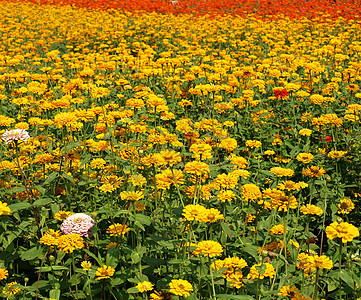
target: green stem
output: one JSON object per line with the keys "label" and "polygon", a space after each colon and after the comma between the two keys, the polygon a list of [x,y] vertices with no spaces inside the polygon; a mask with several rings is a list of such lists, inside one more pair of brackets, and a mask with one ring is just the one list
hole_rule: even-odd
{"label": "green stem", "polygon": [[213,298],[215,300],[216,300],[216,296],[215,287],[214,281],[213,270],[212,270],[210,257],[208,255],[208,260],[210,272],[212,286]]}
{"label": "green stem", "polygon": [[342,288],[341,271],[342,259],[342,240],[340,240],[339,253],[339,299],[342,300],[341,290]]}
{"label": "green stem", "polygon": [[318,284],[319,272],[319,268],[317,268],[315,279],[314,285],[314,289],[313,300],[317,299],[318,291]]}
{"label": "green stem", "polygon": [[71,256],[72,258],[72,262],[74,273],[75,284],[76,290],[76,299],[79,299],[78,294],[78,288],[76,275],[75,266],[74,254],[73,252]]}

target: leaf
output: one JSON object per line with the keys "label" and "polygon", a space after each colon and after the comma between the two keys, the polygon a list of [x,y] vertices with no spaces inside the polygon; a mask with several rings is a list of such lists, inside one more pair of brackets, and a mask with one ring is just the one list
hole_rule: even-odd
{"label": "leaf", "polygon": [[56,179],[59,175],[59,173],[58,172],[54,172],[50,174],[43,183],[43,185],[45,185],[49,184]]}
{"label": "leaf", "polygon": [[39,259],[43,257],[44,256],[42,248],[41,249],[40,245],[37,245],[37,246],[30,249],[21,254],[21,259],[24,260],[31,260],[37,258]]}
{"label": "leaf", "polygon": [[133,251],[131,255],[131,259],[133,264],[136,264],[140,262],[141,260],[141,256],[138,252],[134,251]]}
{"label": "leaf", "polygon": [[248,244],[244,245],[244,246],[242,250],[246,252],[254,257],[258,257],[258,247],[251,244]]}
{"label": "leaf", "polygon": [[30,203],[24,201],[22,202],[11,204],[8,206],[13,213],[18,211],[19,210],[26,209],[30,207],[31,206]]}
{"label": "leaf", "polygon": [[61,174],[63,178],[72,183],[75,184],[74,178],[66,173],[65,172],[61,172],[63,173]]}
{"label": "leaf", "polygon": [[51,198],[44,198],[36,200],[33,204],[33,206],[45,206],[53,201]]}
{"label": "leaf", "polygon": [[340,275],[342,276],[340,276],[343,281],[353,289],[355,288],[355,283],[353,279],[349,273],[345,270],[341,270]]}
{"label": "leaf", "polygon": [[114,247],[110,247],[107,251],[106,258],[106,265],[109,266],[110,266],[115,269],[120,259],[120,251],[119,249]]}
{"label": "leaf", "polygon": [[233,232],[226,223],[222,222],[221,225],[221,226],[225,233],[231,237],[233,236]]}
{"label": "leaf", "polygon": [[151,220],[150,217],[142,214],[135,214],[135,220],[139,222],[141,224],[148,226],[151,224]]}
{"label": "leaf", "polygon": [[64,270],[69,270],[69,268],[68,267],[60,266],[52,266],[54,267],[48,266],[46,266],[41,268],[39,267],[35,268],[39,271],[44,272],[48,272]]}
{"label": "leaf", "polygon": [[250,296],[246,295],[234,295],[222,294],[218,294],[215,296],[222,299],[239,300],[254,300],[254,298]]}
{"label": "leaf", "polygon": [[139,291],[136,287],[132,287],[132,288],[127,289],[127,293],[139,293]]}
{"label": "leaf", "polygon": [[99,258],[94,255],[96,254],[94,254],[90,251],[87,249],[83,248],[82,250],[91,257],[95,259],[100,266],[104,265],[103,261]]}
{"label": "leaf", "polygon": [[53,289],[51,290],[50,290],[49,294],[49,298],[52,299],[54,299],[59,300],[60,298],[60,289]]}
{"label": "leaf", "polygon": [[27,189],[24,187],[18,187],[14,188],[7,190],[12,193],[16,193],[25,191]]}

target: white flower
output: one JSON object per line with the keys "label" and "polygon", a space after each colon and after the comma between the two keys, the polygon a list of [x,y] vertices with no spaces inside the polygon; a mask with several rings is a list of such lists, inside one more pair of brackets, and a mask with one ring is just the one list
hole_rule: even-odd
{"label": "white flower", "polygon": [[91,229],[94,225],[95,223],[93,219],[89,216],[83,213],[77,213],[75,214],[70,216],[64,220],[60,228],[63,233],[66,234],[75,233],[85,237],[92,237]]}
{"label": "white flower", "polygon": [[8,144],[15,141],[27,141],[30,137],[29,133],[24,129],[16,129],[12,130],[8,130],[4,132],[2,136],[2,140],[7,144]]}

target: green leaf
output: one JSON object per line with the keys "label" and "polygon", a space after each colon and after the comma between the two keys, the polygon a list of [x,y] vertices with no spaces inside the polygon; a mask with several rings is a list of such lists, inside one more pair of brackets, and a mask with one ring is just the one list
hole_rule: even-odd
{"label": "green leaf", "polygon": [[31,206],[30,203],[23,201],[24,202],[15,203],[8,206],[10,208],[13,213],[18,211],[19,210],[26,209],[30,207]]}
{"label": "green leaf", "polygon": [[83,248],[82,251],[83,251],[91,257],[95,259],[100,266],[104,265],[104,263],[100,258],[96,257],[96,255],[92,253],[92,252],[87,249]]}
{"label": "green leaf", "polygon": [[35,268],[39,271],[41,270],[41,272],[47,272],[56,271],[65,270],[69,270],[69,268],[68,267],[60,266],[52,266],[54,267],[48,266],[46,266],[41,268],[39,267]]}
{"label": "green leaf", "polygon": [[141,260],[141,256],[138,252],[134,251],[133,251],[131,255],[131,259],[133,264],[136,264],[140,262]]}
{"label": "green leaf", "polygon": [[135,220],[139,222],[141,224],[148,226],[151,224],[151,220],[150,217],[142,214],[135,214]]}
{"label": "green leaf", "polygon": [[24,187],[18,187],[10,189],[9,188],[8,192],[15,193],[22,192],[26,190],[26,188]]}
{"label": "green leaf", "polygon": [[45,185],[49,184],[56,179],[59,175],[59,173],[58,172],[54,172],[50,174],[43,183],[43,185]]}
{"label": "green leaf", "polygon": [[242,250],[245,252],[246,252],[254,257],[258,257],[258,247],[251,244],[248,244],[244,245],[244,246]]}
{"label": "green leaf", "polygon": [[355,283],[353,279],[349,273],[345,270],[341,270],[340,275],[342,276],[340,276],[343,281],[353,289],[355,287],[354,284]]}
{"label": "green leaf", "polygon": [[127,289],[127,293],[139,293],[139,291],[136,287],[132,287],[132,288]]}
{"label": "green leaf", "polygon": [[115,269],[117,265],[120,260],[120,251],[119,249],[114,247],[110,247],[107,251],[106,258],[106,265],[109,266],[110,266]]}
{"label": "green leaf", "polygon": [[37,246],[30,249],[21,254],[21,258],[22,260],[26,260],[39,259],[43,258],[44,254],[42,249],[39,244]]}
{"label": "green leaf", "polygon": [[45,206],[53,201],[51,198],[44,198],[36,200],[33,204],[33,206]]}
{"label": "green leaf", "polygon": [[225,233],[231,237],[233,236],[233,232],[226,223],[222,222],[221,224],[221,228],[223,229]]}
{"label": "green leaf", "polygon": [[221,294],[217,294],[216,297],[219,298],[223,299],[238,300],[254,300],[254,298],[250,296],[246,295],[235,295]]}
{"label": "green leaf", "polygon": [[60,298],[60,289],[53,289],[51,290],[50,290],[49,294],[49,298],[54,299],[55,299],[59,300]]}
{"label": "green leaf", "polygon": [[61,174],[63,178],[72,183],[75,184],[74,178],[66,173],[65,172],[61,172],[63,173]]}

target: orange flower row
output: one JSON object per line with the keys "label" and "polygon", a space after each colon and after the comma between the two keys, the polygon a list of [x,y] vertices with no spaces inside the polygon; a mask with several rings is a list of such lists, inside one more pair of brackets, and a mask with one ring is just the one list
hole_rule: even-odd
{"label": "orange flower row", "polygon": [[[47,5],[69,5],[84,8],[107,10],[117,10],[134,12],[137,11],[149,12],[172,13],[177,14],[182,13],[198,15],[210,14],[215,16],[220,14],[241,15],[254,14],[254,16],[262,18],[269,17],[276,19],[280,18],[284,15],[291,18],[307,17],[310,18],[319,17],[332,18],[343,17],[349,19],[359,19],[361,15],[361,0],[350,1],[344,0],[260,0],[120,0],[116,1],[110,0],[26,0],[29,2]],[[8,2],[8,0],[0,0],[4,1]]]}

